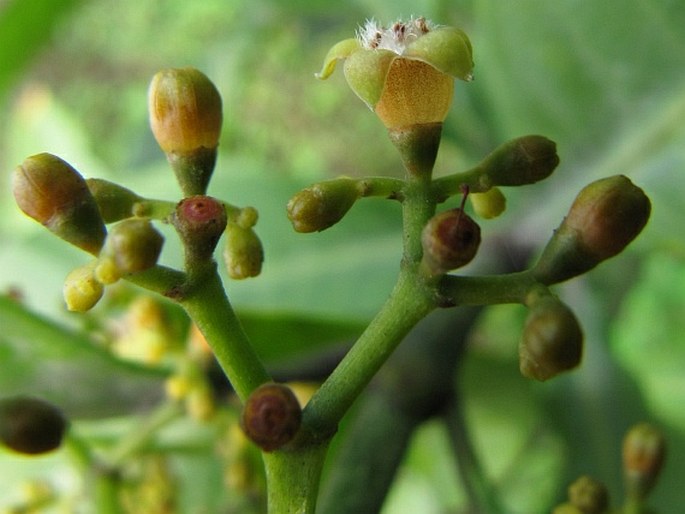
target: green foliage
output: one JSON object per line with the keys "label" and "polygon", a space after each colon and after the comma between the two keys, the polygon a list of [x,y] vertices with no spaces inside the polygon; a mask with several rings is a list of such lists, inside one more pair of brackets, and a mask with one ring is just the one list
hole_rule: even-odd
{"label": "green foliage", "polygon": [[[603,478],[615,497],[621,492],[617,446],[629,423],[652,417],[665,425],[674,449],[685,447],[683,363],[685,244],[677,222],[685,217],[685,123],[685,4],[673,1],[578,2],[542,0],[402,3],[360,0],[344,8],[324,0],[283,5],[278,2],[125,2],[14,0],[0,7],[0,96],[3,100],[0,166],[7,174],[28,155],[50,150],[76,163],[83,175],[123,180],[138,193],[170,200],[178,195],[145,121],[145,84],[159,68],[192,64],[216,79],[226,107],[218,171],[209,190],[258,207],[266,259],[260,279],[230,284],[228,289],[259,352],[270,366],[290,370],[346,345],[384,300],[397,272],[401,252],[397,205],[370,200],[355,206],[334,231],[304,236],[293,232],[284,212],[288,198],[311,181],[338,175],[394,174],[400,164],[380,124],[346,88],[320,84],[312,78],[327,47],[369,16],[385,21],[400,14],[421,13],[438,22],[466,27],[474,45],[475,81],[468,87],[458,84],[436,169],[439,175],[467,167],[506,139],[528,133],[542,133],[558,142],[562,165],[552,179],[525,190],[507,191],[508,215],[483,225],[483,239],[504,238],[506,252],[537,250],[558,224],[580,185],[617,172],[634,178],[650,196],[655,211],[645,233],[625,255],[559,291],[588,330],[588,347],[582,370],[551,385],[526,384],[516,373],[516,339],[523,323],[517,308],[501,307],[487,314],[471,340],[475,348],[458,379],[466,401],[466,414],[476,448],[511,512],[543,512],[581,472]],[[157,398],[168,370],[124,362],[101,350],[60,306],[61,281],[81,255],[46,237],[5,201],[0,202],[0,286],[20,288],[28,307],[0,298],[0,395],[18,391],[44,395],[78,418],[120,415]],[[423,512],[455,511],[465,506],[465,492],[454,485],[458,472],[440,457],[449,451],[443,425],[431,423],[417,432],[383,514],[405,512],[412,499]],[[164,439],[172,450],[176,478],[198,486],[184,504],[217,509],[221,464],[208,455],[213,434],[197,434],[198,426],[174,425]],[[685,467],[674,450],[652,504],[664,514],[685,503],[678,481]],[[11,468],[18,479],[33,475],[34,470],[2,454],[0,474]],[[56,474],[64,472],[64,456],[51,456],[39,466]],[[84,432],[106,433],[112,420],[84,422]],[[180,262],[180,248],[171,243],[166,260]],[[135,420],[125,418],[114,434],[125,433]],[[7,481],[0,497],[16,485]],[[0,192],[7,199],[6,179]]]}

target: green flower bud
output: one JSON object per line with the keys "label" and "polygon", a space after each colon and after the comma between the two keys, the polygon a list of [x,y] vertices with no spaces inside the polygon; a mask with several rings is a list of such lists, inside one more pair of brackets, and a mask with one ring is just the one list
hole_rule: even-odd
{"label": "green flower bud", "polygon": [[605,485],[587,476],[582,476],[570,485],[568,489],[570,503],[579,508],[583,514],[603,514],[607,512],[609,507],[609,494]]}
{"label": "green flower bud", "polygon": [[642,423],[632,427],[625,436],[623,443],[623,467],[628,496],[634,499],[640,500],[646,497],[655,485],[664,463],[666,452],[666,444],[664,436],[660,430],[647,423]]}
{"label": "green flower bud", "polygon": [[361,193],[354,179],[342,177],[335,179],[317,183],[301,191],[291,198],[287,206],[287,215],[296,231],[304,233],[324,230],[339,222],[359,197]]}
{"label": "green flower bud", "polygon": [[585,187],[577,196],[567,216],[546,247],[534,270],[534,274],[539,281],[548,284],[560,282],[587,272],[603,261],[620,253],[642,230],[648,221],[651,210],[650,200],[640,188],[636,186],[625,176],[618,175],[596,181]]}
{"label": "green flower bud", "polygon": [[439,213],[430,219],[422,231],[422,244],[423,250],[422,265],[430,275],[438,275],[461,267],[469,263],[476,255],[481,239],[479,225],[461,209],[457,208]]}
{"label": "green flower bud", "polygon": [[129,218],[113,226],[107,237],[96,266],[95,273],[97,280],[105,284],[109,284],[128,274],[139,272],[151,268],[156,264],[162,249],[164,238],[152,225],[148,219]]}
{"label": "green flower bud", "polygon": [[531,310],[526,320],[521,341],[519,345],[519,361],[521,374],[528,378],[545,381],[565,371],[575,368],[581,362],[583,337],[581,329],[576,317],[568,307],[552,295],[536,298],[530,306]]}
{"label": "green flower bud", "polygon": [[552,141],[543,136],[535,135],[528,135],[508,141],[500,146],[485,158],[479,166],[483,173],[482,182],[488,185],[501,186],[517,186],[531,184],[542,180],[550,176],[559,163],[559,158],[556,151],[556,144]]}
{"label": "green flower bud", "polygon": [[134,215],[134,206],[144,199],[125,187],[103,179],[89,178],[86,183],[96,202],[103,219],[105,223],[117,222],[130,217]]}
{"label": "green flower bud", "polygon": [[485,219],[492,219],[497,217],[503,213],[506,208],[506,198],[498,187],[494,187],[483,193],[472,193],[468,196],[477,215]]}
{"label": "green flower bud", "polygon": [[203,195],[197,195],[180,200],[170,220],[176,229],[182,241],[186,255],[187,264],[210,261],[217,244],[227,225],[227,215],[225,206],[215,198]]}
{"label": "green flower bud", "polygon": [[215,165],[217,148],[222,124],[222,104],[220,95],[213,83],[201,72],[192,68],[162,70],[154,76],[150,85],[148,97],[150,124],[154,135],[162,150],[166,153],[183,191],[188,196],[205,193]]}
{"label": "green flower bud", "polygon": [[370,21],[360,30],[358,39],[347,39],[336,44],[328,53],[318,78],[325,79],[333,73],[338,60],[345,59],[344,73],[350,87],[379,117],[389,130],[417,124],[443,123],[452,101],[454,78],[471,80],[473,64],[471,43],[464,32],[452,27],[435,27],[424,18],[420,17],[406,22],[398,21],[389,28],[380,27],[375,21]]}
{"label": "green flower bud", "polygon": [[71,271],[66,277],[63,288],[63,296],[69,311],[78,312],[85,312],[94,307],[103,295],[104,291],[103,284],[95,278],[95,267],[98,261],[94,261],[86,265],[81,266]]}
{"label": "green flower bud", "polygon": [[229,276],[234,279],[241,279],[258,276],[261,271],[262,264],[264,259],[264,254],[261,242],[252,228],[245,228],[238,223],[228,222],[226,229],[226,237],[223,255],[227,271]]}
{"label": "green flower bud", "polygon": [[291,441],[297,433],[301,425],[302,412],[299,402],[291,389],[283,384],[266,383],[255,389],[249,396],[243,409],[241,420],[241,426],[247,437],[265,451],[269,452],[279,449]]}
{"label": "green flower bud", "polygon": [[59,409],[49,403],[39,399],[31,397],[18,396],[10,398],[4,398],[0,400],[0,441],[9,448],[17,452],[32,455],[45,453],[57,449],[60,445],[68,422]]}
{"label": "green flower bud", "polygon": [[97,205],[82,176],[70,165],[58,157],[47,153],[41,153],[28,158],[13,172],[13,194],[18,205],[23,212],[46,227],[56,235],[74,245],[96,256],[105,240],[106,230]]}

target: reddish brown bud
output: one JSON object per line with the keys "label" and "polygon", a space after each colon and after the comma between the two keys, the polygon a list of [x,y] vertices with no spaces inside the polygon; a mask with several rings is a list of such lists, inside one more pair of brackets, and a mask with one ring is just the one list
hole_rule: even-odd
{"label": "reddish brown bud", "polygon": [[196,195],[184,199],[180,201],[171,217],[171,222],[176,229],[183,243],[187,258],[193,261],[205,261],[210,260],[218,242],[226,227],[227,217],[225,206],[218,200],[212,197],[203,195]]}
{"label": "reddish brown bud", "polygon": [[60,158],[48,153],[43,153],[27,158],[13,173],[13,191],[16,202],[23,212],[46,227],[57,236],[90,253],[97,255],[105,238],[106,230],[97,205],[82,176],[72,167]]}
{"label": "reddish brown bud", "polygon": [[475,257],[481,240],[479,225],[461,209],[455,208],[435,215],[426,225],[422,232],[423,257],[422,263],[431,275],[435,275],[459,268],[467,264]]}
{"label": "reddish brown bud", "polygon": [[267,383],[260,386],[252,392],[248,398],[244,407],[241,419],[241,425],[247,437],[265,451],[273,451],[280,448],[292,440],[298,431],[301,423],[302,411],[296,396],[290,388],[282,384]]}
{"label": "reddish brown bud", "polygon": [[521,341],[519,347],[520,371],[525,377],[543,381],[551,378],[562,372],[572,369],[579,364],[582,356],[582,347],[583,335],[579,324],[574,314],[568,307],[553,296],[545,296],[535,301],[526,320]]}
{"label": "reddish brown bud", "polygon": [[0,400],[0,441],[14,451],[31,455],[44,453],[54,450],[60,446],[65,431],[67,427],[67,421],[59,409],[47,402],[36,398],[19,396]]}
{"label": "reddish brown bud", "polygon": [[601,262],[620,253],[642,230],[649,219],[651,208],[650,200],[641,189],[624,176],[618,175],[596,181],[585,187],[576,198],[567,216],[546,247],[534,271],[536,278],[546,284],[557,283],[589,271]]}
{"label": "reddish brown bud", "polygon": [[665,461],[666,447],[665,438],[659,429],[647,423],[642,423],[632,427],[625,436],[623,443],[623,466],[628,495],[636,499],[642,499],[651,491],[655,484]]}

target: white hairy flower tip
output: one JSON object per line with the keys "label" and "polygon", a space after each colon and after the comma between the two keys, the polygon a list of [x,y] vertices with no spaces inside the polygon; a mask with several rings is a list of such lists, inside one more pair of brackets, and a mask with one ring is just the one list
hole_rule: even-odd
{"label": "white hairy flower tip", "polygon": [[357,36],[362,46],[368,49],[382,49],[389,50],[399,55],[403,54],[408,45],[435,28],[434,24],[423,17],[413,18],[406,22],[399,20],[393,24],[388,28],[381,26],[376,20],[372,19],[368,20],[358,31]]}

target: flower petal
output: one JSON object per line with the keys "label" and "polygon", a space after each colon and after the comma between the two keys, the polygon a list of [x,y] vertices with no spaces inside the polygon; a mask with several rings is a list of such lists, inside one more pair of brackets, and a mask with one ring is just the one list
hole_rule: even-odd
{"label": "flower petal", "polygon": [[417,39],[408,46],[402,56],[421,60],[433,66],[440,71],[460,79],[468,81],[472,79],[473,60],[472,55],[472,47],[467,35],[459,29],[452,27],[440,27]]}
{"label": "flower petal", "polygon": [[351,54],[347,59],[344,66],[344,72],[348,83],[352,89],[367,105],[372,110],[378,102],[382,94],[388,72],[392,62],[399,56],[393,51],[373,49],[375,50],[362,49]]}
{"label": "flower petal", "polygon": [[356,38],[349,38],[337,43],[330,49],[325,57],[321,72],[315,74],[316,78],[323,80],[328,78],[334,71],[338,60],[347,58],[355,52],[361,49],[361,46],[359,42]]}

